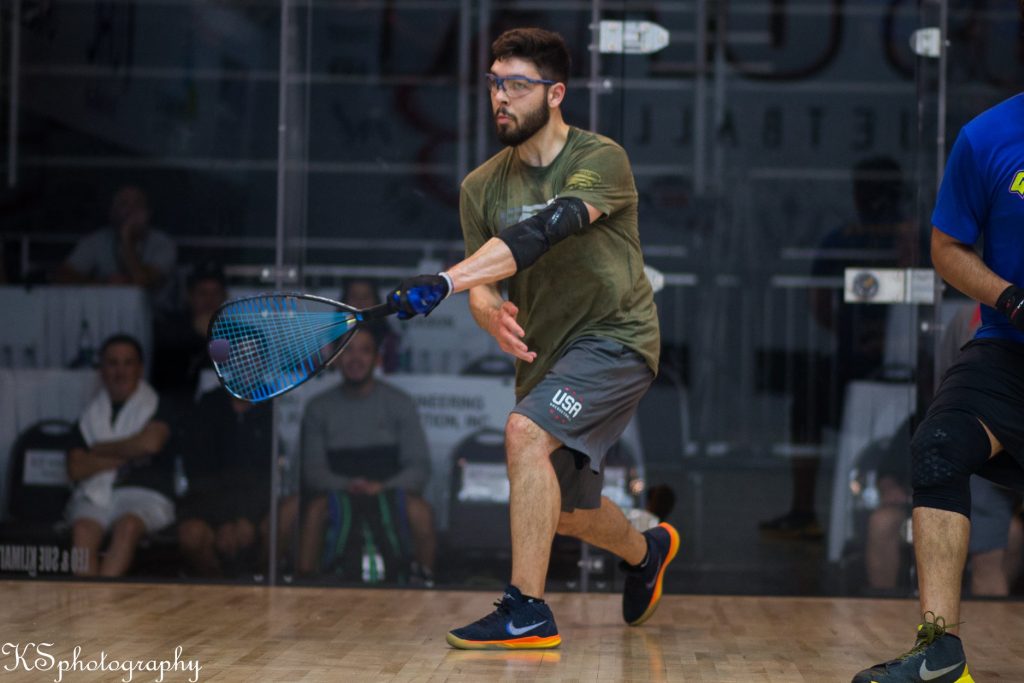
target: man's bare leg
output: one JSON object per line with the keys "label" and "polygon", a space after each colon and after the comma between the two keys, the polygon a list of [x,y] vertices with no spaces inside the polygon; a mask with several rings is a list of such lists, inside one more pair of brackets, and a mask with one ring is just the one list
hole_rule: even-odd
{"label": "man's bare leg", "polygon": [[[920,605],[922,614],[931,612],[943,618],[950,632],[956,633],[959,620],[961,582],[966,561],[970,530],[970,523],[968,518],[958,513],[934,508],[917,507],[913,511],[913,526],[914,546],[919,577]],[[1002,450],[1001,444],[986,426],[982,423],[990,443],[990,457]]]}
{"label": "man's bare leg", "polygon": [[1008,584],[1012,586],[1017,579],[1020,572],[1022,561],[1022,549],[1024,549],[1024,526],[1019,515],[1014,515],[1011,521],[1010,526],[1008,544],[1004,561],[1004,572],[1007,577]]}
{"label": "man's bare leg", "polygon": [[207,522],[198,518],[187,518],[179,524],[177,533],[179,546],[183,555],[194,570],[204,577],[215,577],[221,574],[220,561],[215,550],[215,536],[213,530]]}
{"label": "man's bare leg", "polygon": [[913,537],[919,578],[921,614],[931,612],[944,618],[950,632],[957,632],[955,625],[959,620],[960,592],[963,571],[966,560],[970,526],[968,518],[959,513],[933,508],[918,507],[913,510]]}
{"label": "man's bare leg", "polygon": [[559,517],[561,497],[558,481],[550,459],[550,454],[560,446],[559,442],[530,419],[514,412],[506,424],[506,446],[510,493],[511,542],[512,550],[512,582],[524,595],[543,597],[552,543]]}
{"label": "man's bare leg", "polygon": [[900,548],[903,541],[900,536],[900,528],[906,520],[907,512],[906,507],[895,505],[883,505],[870,514],[868,521],[865,549],[865,564],[868,586],[873,589],[895,590],[899,580],[900,558]]}
{"label": "man's bare leg", "polygon": [[561,642],[551,608],[542,600],[529,599],[543,597],[552,541],[558,520],[561,501],[559,483],[550,458],[560,443],[527,417],[514,413],[509,416],[505,431],[507,464],[510,487],[510,508],[512,559],[511,587],[497,604],[497,611],[466,626],[449,631],[445,638],[448,644],[459,649],[499,649],[507,647],[538,649],[557,647]]}
{"label": "man's bare leg", "polygon": [[970,580],[970,592],[972,596],[1004,597],[1009,594],[1009,584],[1008,577],[1005,571],[1007,550],[1003,547],[992,550],[972,554],[970,558],[971,575]]}
{"label": "man's bare leg", "polygon": [[436,552],[436,536],[432,509],[429,503],[422,497],[414,494],[407,494],[406,501],[409,524],[413,542],[415,558],[420,565],[430,571],[434,571]]}
{"label": "man's bare leg", "polygon": [[136,515],[128,513],[116,520],[111,531],[111,539],[107,553],[100,565],[100,575],[107,577],[116,577],[123,576],[130,569],[139,542],[146,533],[146,528],[142,519]]}
{"label": "man's bare leg", "polygon": [[328,503],[326,495],[319,495],[308,504],[302,524],[302,530],[300,536],[297,570],[300,576],[307,576],[319,573],[319,563],[322,552],[324,532],[326,527],[328,515]]}
{"label": "man's bare leg", "polygon": [[74,548],[84,552],[86,557],[86,565],[75,573],[81,576],[94,576],[98,574],[100,564],[99,551],[105,532],[99,522],[89,518],[80,518],[75,520],[72,529],[72,543]]}
{"label": "man's bare leg", "polygon": [[600,509],[577,509],[570,513],[561,511],[556,531],[560,534],[572,536],[613,553],[632,565],[640,564],[647,552],[647,542],[642,534],[633,527],[619,508],[610,499],[602,496]]}

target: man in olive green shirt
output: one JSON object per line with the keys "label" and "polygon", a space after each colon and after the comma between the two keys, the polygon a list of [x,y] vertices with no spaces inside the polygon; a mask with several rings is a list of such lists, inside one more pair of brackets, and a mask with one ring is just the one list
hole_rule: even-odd
{"label": "man in olive green shirt", "polygon": [[[651,617],[661,597],[664,571],[678,550],[679,535],[668,523],[639,534],[610,500],[601,496],[604,455],[621,435],[657,370],[660,339],[653,293],[645,276],[637,226],[637,195],[627,155],[621,147],[605,137],[567,125],[560,114],[569,72],[569,53],[560,35],[539,29],[514,29],[503,34],[491,45],[495,60],[487,77],[498,137],[507,147],[468,175],[462,186],[460,212],[468,258],[445,272],[406,279],[387,298],[401,318],[428,313],[452,292],[468,290],[474,319],[516,360],[516,405],[506,424],[506,446],[510,487],[512,579],[495,612],[446,636],[450,646],[468,649],[549,648],[562,642],[550,609],[542,598],[554,533],[571,535],[619,555],[628,566],[622,616],[633,626]],[[507,279],[509,300],[504,300],[497,283]]]}

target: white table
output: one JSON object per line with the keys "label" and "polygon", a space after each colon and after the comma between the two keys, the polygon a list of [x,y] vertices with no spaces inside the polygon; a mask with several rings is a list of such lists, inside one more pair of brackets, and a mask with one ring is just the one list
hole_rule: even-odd
{"label": "white table", "polygon": [[83,320],[88,322],[92,345],[96,350],[105,338],[116,333],[127,333],[139,339],[148,360],[150,356],[152,331],[150,306],[145,291],[139,287],[117,286],[43,286],[28,288],[4,285],[0,290],[0,310],[4,311],[4,322],[0,327],[0,368],[67,367],[78,355]]}
{"label": "white table", "polygon": [[39,369],[0,369],[0,510],[6,510],[8,488],[6,479],[9,465],[10,450],[19,435],[34,424],[45,419],[59,419],[75,421],[89,401],[100,388],[98,373],[93,370]]}

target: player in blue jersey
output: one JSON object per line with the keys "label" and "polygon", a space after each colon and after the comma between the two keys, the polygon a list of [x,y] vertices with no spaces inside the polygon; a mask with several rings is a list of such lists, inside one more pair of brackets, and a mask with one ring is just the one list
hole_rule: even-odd
{"label": "player in blue jersey", "polygon": [[[949,284],[982,303],[982,325],[943,377],[939,390],[912,440],[913,530],[922,616],[914,648],[900,657],[856,674],[853,683],[972,683],[958,631],[961,581],[967,553],[970,528],[970,474],[976,474],[1008,487],[1024,491],[1024,93],[1003,102],[973,119],[962,129],[951,151],[933,215],[931,255],[936,270]],[[981,239],[984,252],[979,256],[973,246]]]}

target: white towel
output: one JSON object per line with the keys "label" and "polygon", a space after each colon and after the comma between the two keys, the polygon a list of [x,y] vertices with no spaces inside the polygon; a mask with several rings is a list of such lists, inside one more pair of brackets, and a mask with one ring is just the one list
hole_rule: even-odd
{"label": "white towel", "polygon": [[[109,395],[105,389],[96,396],[85,409],[79,421],[79,425],[87,445],[91,447],[95,444],[128,438],[140,432],[148,423],[157,410],[159,399],[158,395],[148,383],[142,380],[136,390],[129,397],[112,422],[113,407]],[[109,505],[116,476],[116,469],[110,469],[95,474],[81,481],[78,486],[79,492],[96,504],[103,506]]]}

